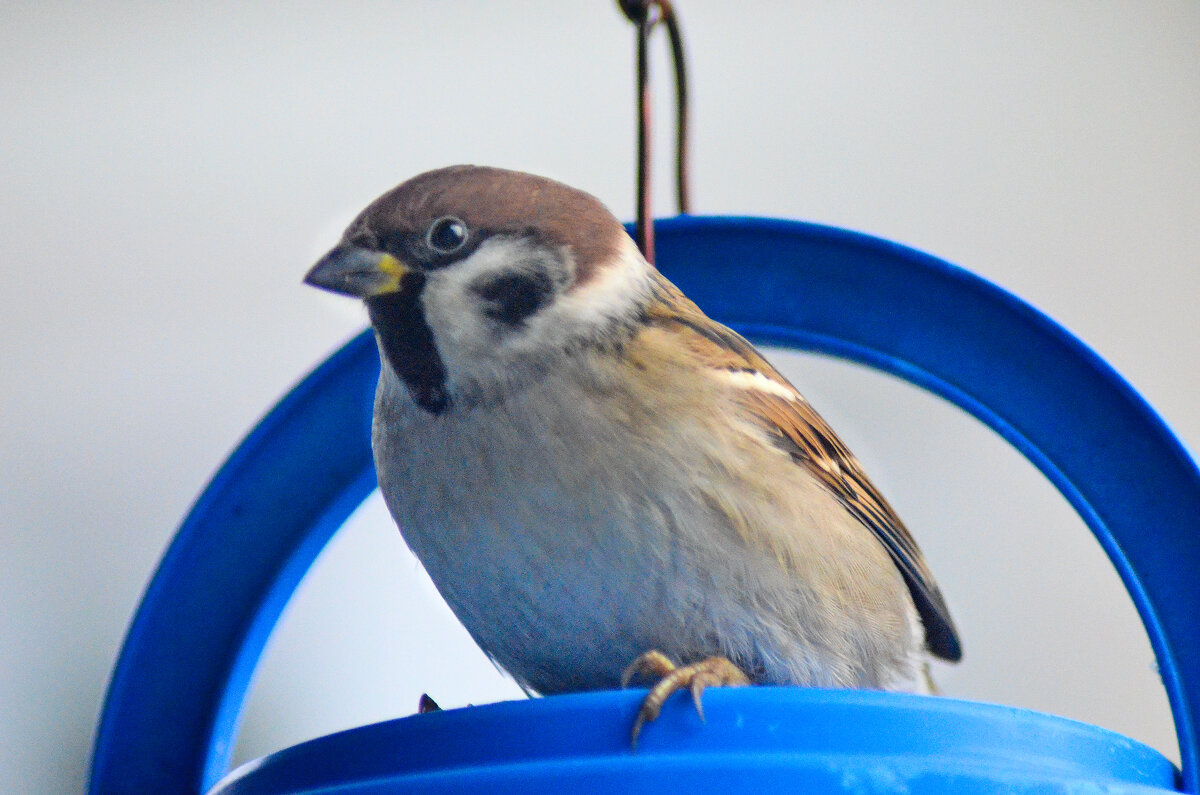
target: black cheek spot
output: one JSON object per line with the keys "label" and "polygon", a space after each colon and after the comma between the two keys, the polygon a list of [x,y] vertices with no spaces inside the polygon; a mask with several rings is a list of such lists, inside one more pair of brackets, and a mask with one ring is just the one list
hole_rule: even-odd
{"label": "black cheek spot", "polygon": [[554,284],[548,275],[539,271],[525,273],[506,274],[484,282],[474,287],[474,291],[485,301],[484,311],[487,315],[504,324],[512,326],[518,325],[547,303],[554,289]]}

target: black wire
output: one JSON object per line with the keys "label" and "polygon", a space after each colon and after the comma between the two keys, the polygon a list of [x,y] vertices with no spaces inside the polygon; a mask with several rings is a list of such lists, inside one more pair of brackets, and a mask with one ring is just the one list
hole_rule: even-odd
{"label": "black wire", "polygon": [[622,11],[637,27],[637,101],[638,105],[637,200],[637,238],[639,247],[648,261],[654,262],[654,245],[651,180],[652,107],[648,52],[649,38],[654,27],[661,22],[666,25],[673,57],[676,105],[676,190],[679,213],[690,212],[690,190],[688,100],[686,68],[683,40],[677,16],[669,0],[616,0]]}

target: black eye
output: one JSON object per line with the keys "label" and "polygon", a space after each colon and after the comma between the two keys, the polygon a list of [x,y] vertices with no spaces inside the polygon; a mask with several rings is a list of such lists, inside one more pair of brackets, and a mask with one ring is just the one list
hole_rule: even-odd
{"label": "black eye", "polygon": [[461,248],[466,242],[468,235],[467,227],[462,221],[455,217],[447,216],[434,221],[429,228],[426,235],[426,244],[436,252],[442,254],[450,254]]}

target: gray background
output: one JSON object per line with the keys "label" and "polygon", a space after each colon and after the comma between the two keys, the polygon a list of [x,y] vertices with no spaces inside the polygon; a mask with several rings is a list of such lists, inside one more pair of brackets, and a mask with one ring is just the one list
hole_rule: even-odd
{"label": "gray background", "polygon": [[[363,203],[413,173],[454,162],[477,162],[535,171],[593,191],[623,218],[632,214],[632,34],[610,2],[389,3],[0,4],[0,318],[0,737],[0,791],[47,793],[80,789],[104,688],[131,612],[175,526],[227,452],[285,390],[365,323],[358,307],[299,285],[305,269]],[[912,2],[740,3],[680,0],[695,82],[695,211],[804,218],[870,232],[931,251],[999,283],[1054,316],[1116,365],[1193,447],[1200,438],[1195,305],[1200,286],[1200,5],[1193,2]],[[1176,757],[1170,717],[1142,629],[1110,565],[1069,507],[1035,471],[991,432],[938,400],[885,376],[816,356],[781,356],[788,373],[847,438],[924,546],[963,631],[966,662],[937,672],[948,694],[1037,707],[1121,730]],[[422,690],[451,706],[517,695],[471,645],[421,575],[377,502],[368,502],[303,584],[263,660],[238,744],[239,760],[330,730],[412,712]],[[671,213],[664,158],[658,210]],[[664,104],[661,153],[671,135]]]}

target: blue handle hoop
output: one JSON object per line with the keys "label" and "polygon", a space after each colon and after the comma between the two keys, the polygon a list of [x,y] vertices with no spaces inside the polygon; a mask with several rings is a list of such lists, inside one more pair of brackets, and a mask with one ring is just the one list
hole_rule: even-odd
{"label": "blue handle hoop", "polygon": [[[1120,376],[1078,340],[1032,307],[982,279],[928,255],[868,236],[809,224],[765,219],[682,217],[656,223],[659,267],[707,312],[758,342],[828,352],[890,372],[953,402],[993,428],[1041,469],[1079,513],[1112,559],[1146,627],[1172,708],[1181,753],[1183,790],[1200,794],[1200,634],[1196,622],[1200,612],[1200,470],[1158,416]],[[280,402],[232,455],[194,507],[168,550],[134,619],[111,682],[94,750],[91,793],[206,791],[225,773],[249,676],[283,607],[324,544],[375,486],[368,436],[378,359],[371,336],[365,332],[325,362]]]}

